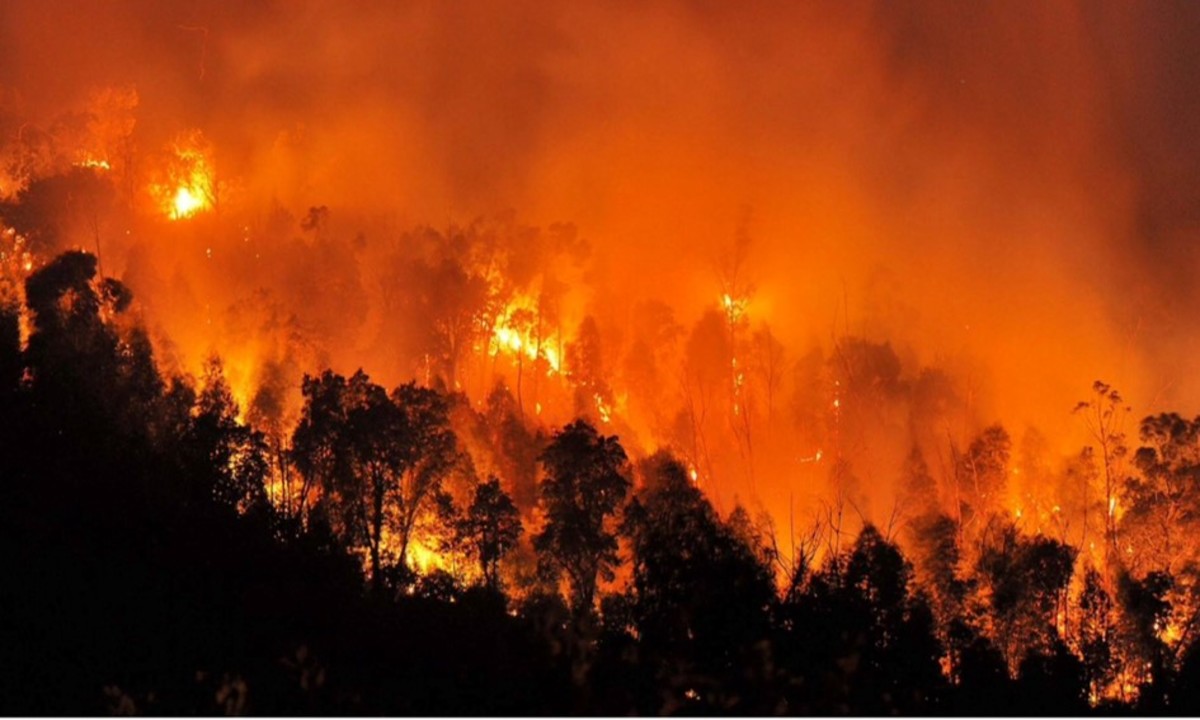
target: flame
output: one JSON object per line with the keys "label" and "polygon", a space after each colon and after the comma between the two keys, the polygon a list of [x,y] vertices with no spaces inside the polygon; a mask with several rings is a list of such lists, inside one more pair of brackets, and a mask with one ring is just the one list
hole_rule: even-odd
{"label": "flame", "polygon": [[612,409],[600,394],[598,393],[594,395],[594,399],[598,414],[602,422],[606,424],[611,422]]}
{"label": "flame", "polygon": [[819,463],[823,456],[823,451],[819,447],[812,456],[802,457],[797,458],[799,463]]}
{"label": "flame", "polygon": [[196,194],[191,187],[181,186],[176,192],[173,202],[171,213],[173,219],[185,218],[194,214],[205,206],[203,199]]}
{"label": "flame", "polygon": [[89,156],[74,164],[76,167],[89,168],[97,170],[110,171],[111,167],[110,163],[106,160],[98,159]]}
{"label": "flame", "polygon": [[210,157],[211,151],[198,130],[180,136],[174,144],[165,174],[166,180],[151,186],[152,194],[158,199],[162,212],[171,220],[185,219],[212,208],[216,197],[216,185]]}
{"label": "flame", "polygon": [[498,347],[505,348],[514,353],[520,352],[523,344],[520,334],[511,328],[503,326],[498,326],[495,331],[494,337]]}
{"label": "flame", "polygon": [[410,540],[407,550],[407,559],[410,567],[415,569],[425,575],[433,569],[446,569],[445,559],[436,551],[417,539]]}
{"label": "flame", "polygon": [[721,298],[721,304],[725,312],[728,322],[732,325],[738,324],[745,316],[749,302],[749,299],[745,297],[736,297],[732,296],[728,293],[724,293]]}
{"label": "flame", "polygon": [[532,309],[537,305],[532,301],[520,299],[509,304],[499,316],[494,328],[488,350],[489,355],[495,356],[503,352],[512,355],[523,355],[527,360],[535,361],[540,358],[547,363],[547,375],[561,372],[560,356],[556,348],[557,336],[542,336],[539,342],[535,327],[520,329],[514,326],[514,317],[518,312],[526,311],[535,316]]}

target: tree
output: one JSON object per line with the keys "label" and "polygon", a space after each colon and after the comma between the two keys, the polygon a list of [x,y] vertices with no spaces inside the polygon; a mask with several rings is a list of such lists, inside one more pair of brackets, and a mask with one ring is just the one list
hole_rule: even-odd
{"label": "tree", "polygon": [[197,456],[194,472],[211,475],[211,492],[216,503],[241,513],[267,510],[269,506],[264,483],[269,472],[268,449],[262,433],[237,421],[238,407],[225,380],[220,359],[212,358],[206,363],[203,387],[198,397],[187,439]]}
{"label": "tree", "polygon": [[1165,692],[1170,654],[1167,646],[1161,635],[1169,620],[1173,609],[1169,597],[1176,584],[1175,578],[1167,572],[1152,571],[1139,580],[1124,572],[1118,576],[1116,597],[1122,609],[1120,632],[1134,684],[1139,686],[1139,699],[1144,703],[1153,705],[1156,695],[1160,697]]}
{"label": "tree", "polygon": [[1130,529],[1140,539],[1139,548],[1161,569],[1171,571],[1195,561],[1195,543],[1186,541],[1200,528],[1200,418],[1188,421],[1173,412],[1144,418],[1140,426],[1140,438],[1143,444],[1134,454],[1134,464],[1140,472],[1140,477],[1131,480],[1126,487],[1127,511],[1121,525]]}
{"label": "tree", "polygon": [[1090,698],[1099,698],[1103,690],[1113,679],[1116,669],[1114,649],[1116,630],[1113,620],[1113,601],[1104,586],[1104,579],[1096,569],[1088,568],[1084,576],[1084,585],[1079,600],[1080,611],[1078,644],[1083,665],[1084,677]]}
{"label": "tree", "polygon": [[513,500],[522,512],[530,511],[537,502],[538,458],[547,441],[541,430],[531,430],[518,410],[515,399],[505,386],[499,383],[488,396],[486,408],[486,423],[488,430],[488,438],[495,455],[499,475],[508,481]]}
{"label": "tree", "polygon": [[442,495],[442,482],[460,460],[456,437],[450,427],[448,418],[449,406],[446,396],[432,389],[420,387],[411,381],[393,390],[390,399],[400,413],[403,443],[402,448],[403,468],[399,483],[391,496],[400,520],[397,529],[400,541],[399,556],[401,562],[406,562],[406,553],[416,522],[429,503]]}
{"label": "tree", "polygon": [[1076,551],[1069,546],[1041,535],[1027,537],[1020,535],[1014,525],[1008,524],[1001,528],[997,535],[986,540],[977,563],[977,570],[986,590],[994,638],[1010,667],[1016,669],[1029,651],[1049,652],[1057,635],[1057,622],[1073,572]]}
{"label": "tree", "polygon": [[1119,484],[1122,460],[1128,452],[1125,443],[1124,424],[1130,408],[1124,405],[1118,390],[1098,379],[1093,384],[1093,400],[1079,402],[1073,412],[1082,416],[1087,429],[1099,446],[1105,496],[1105,526],[1106,564],[1110,573],[1114,561],[1120,557],[1119,550],[1117,512],[1116,505],[1120,489]]}
{"label": "tree", "polygon": [[631,483],[626,476],[627,457],[616,436],[602,436],[586,421],[578,420],[560,429],[540,457],[546,474],[540,485],[540,506],[546,517],[544,529],[533,539],[545,571],[556,575],[564,572],[571,586],[572,604],[577,613],[585,614],[592,611],[598,579],[612,580],[617,562],[617,537],[610,521],[625,499]]}
{"label": "tree", "polygon": [[919,446],[914,444],[904,462],[901,472],[901,484],[898,501],[901,513],[911,519],[938,513],[939,508],[937,483],[931,474],[927,463]]}
{"label": "tree", "polygon": [[[612,392],[605,380],[606,375],[606,365],[599,327],[593,317],[587,316],[580,323],[575,341],[568,346],[566,358],[569,376],[574,388],[574,407],[577,415],[587,417],[597,417],[599,403],[612,404]],[[600,420],[608,421],[602,414]]]}
{"label": "tree", "polygon": [[516,543],[522,532],[518,510],[510,497],[501,487],[499,479],[493,476],[476,486],[473,499],[465,517],[458,522],[458,536],[473,548],[479,563],[485,586],[493,589],[500,589],[499,561]]}
{"label": "tree", "polygon": [[386,531],[395,537],[395,556],[403,566],[417,518],[441,492],[442,480],[457,460],[456,439],[448,424],[446,399],[438,392],[409,383],[396,388],[390,397],[361,370],[348,380],[327,370],[318,378],[305,377],[303,388],[306,406],[292,441],[298,470],[321,486],[346,544],[368,550],[373,587],[378,591],[382,586]]}
{"label": "tree", "polygon": [[22,364],[20,336],[20,317],[18,308],[4,303],[0,300],[0,429],[6,429],[10,411],[14,408],[14,402],[18,389],[23,368]]}
{"label": "tree", "polygon": [[770,570],[727,524],[721,522],[708,500],[689,479],[683,464],[662,450],[641,463],[639,467],[645,485],[626,509],[623,531],[629,538],[632,552],[632,619],[645,654],[676,669],[671,690],[680,695],[687,689],[707,686],[715,688],[703,698],[713,708],[722,707],[727,698],[717,697],[717,688],[735,698],[750,692],[734,692],[735,686],[756,660],[755,645],[768,637],[768,611],[775,596]]}
{"label": "tree", "polygon": [[955,477],[960,488],[966,488],[970,501],[965,503],[964,521],[986,517],[989,511],[995,508],[1001,500],[1006,486],[1011,448],[1011,440],[1006,430],[998,424],[984,429],[957,461]]}
{"label": "tree", "polygon": [[945,645],[949,676],[957,681],[961,656],[975,635],[968,626],[966,617],[966,605],[971,583],[959,577],[958,568],[962,554],[959,544],[959,527],[951,517],[938,512],[932,512],[917,517],[909,523],[909,547],[915,562],[915,577],[928,596],[931,608],[938,623],[939,635]]}
{"label": "tree", "polygon": [[932,615],[924,599],[909,592],[913,570],[895,545],[885,540],[875,528],[867,524],[849,550],[827,558],[823,566],[809,578],[804,588],[780,609],[785,641],[779,644],[782,664],[806,682],[794,684],[791,697],[806,713],[829,714],[835,711],[852,714],[929,713],[944,683],[937,663],[942,651],[934,632]]}

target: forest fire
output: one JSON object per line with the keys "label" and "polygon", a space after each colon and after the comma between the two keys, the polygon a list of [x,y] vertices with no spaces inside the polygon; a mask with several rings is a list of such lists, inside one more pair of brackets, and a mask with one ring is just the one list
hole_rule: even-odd
{"label": "forest fire", "polygon": [[[963,8],[933,3],[756,6],[438,5],[125,1],[121,8],[15,0],[0,12],[0,438],[0,521],[22,541],[0,569],[25,596],[7,631],[5,710],[160,712],[637,714],[1189,712],[1200,707],[1200,391],[1194,250],[1200,203],[1200,141],[1184,119],[1200,113],[1200,78],[1189,59],[1200,34],[1200,9],[1113,5]],[[82,643],[75,670],[59,666]],[[44,567],[72,568],[51,583]]]}

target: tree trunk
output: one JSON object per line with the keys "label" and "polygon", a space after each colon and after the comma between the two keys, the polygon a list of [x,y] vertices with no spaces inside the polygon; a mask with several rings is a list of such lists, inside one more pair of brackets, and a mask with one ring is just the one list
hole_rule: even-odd
{"label": "tree trunk", "polygon": [[382,578],[380,574],[380,557],[383,516],[384,495],[382,482],[376,477],[374,484],[373,491],[372,523],[370,547],[371,559],[371,583],[373,591],[378,595],[382,590]]}

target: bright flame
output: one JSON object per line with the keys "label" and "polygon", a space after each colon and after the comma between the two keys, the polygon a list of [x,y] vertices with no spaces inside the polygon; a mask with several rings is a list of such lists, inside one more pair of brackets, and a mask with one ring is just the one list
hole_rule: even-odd
{"label": "bright flame", "polygon": [[728,322],[732,325],[738,324],[746,314],[747,307],[749,302],[747,298],[741,297],[736,298],[725,292],[721,298],[721,304],[725,312]]}
{"label": "bright flame", "polygon": [[522,310],[529,310],[532,316],[531,303],[517,301],[508,306],[496,322],[488,349],[489,354],[494,356],[502,352],[514,355],[523,355],[527,360],[535,361],[540,358],[546,362],[548,374],[561,372],[561,364],[559,354],[555,347],[554,338],[543,336],[539,341],[534,328],[523,328],[514,327],[513,317]]}
{"label": "bright flame", "polygon": [[81,167],[107,171],[112,169],[110,163],[106,160],[99,160],[89,157],[79,162],[75,163],[76,167]]}
{"label": "bright flame", "polygon": [[602,422],[607,424],[611,422],[611,409],[600,394],[596,393],[594,398],[598,414]]}
{"label": "bright flame", "polygon": [[419,541],[414,540],[410,542],[408,549],[408,559],[410,567],[417,569],[421,574],[427,574],[431,569],[438,568],[442,568],[444,564],[443,558],[435,551],[427,547]]}
{"label": "bright flame", "polygon": [[519,333],[509,327],[497,326],[495,333],[495,339],[498,346],[509,350],[515,353],[520,352],[523,343]]}
{"label": "bright flame", "polygon": [[173,156],[166,162],[165,181],[152,186],[151,191],[158,200],[163,213],[172,220],[188,218],[212,207],[216,197],[216,186],[213,175],[209,146],[198,130],[182,135],[172,147]]}
{"label": "bright flame", "polygon": [[1183,636],[1183,630],[1179,624],[1172,622],[1165,625],[1161,630],[1160,636],[1162,641],[1172,646],[1176,644]]}
{"label": "bright flame", "polygon": [[194,194],[192,188],[188,187],[179,187],[175,195],[173,203],[172,217],[176,219],[190,217],[206,205],[201,198]]}

